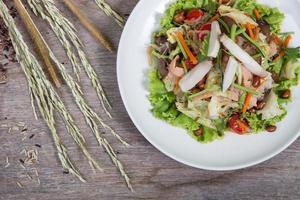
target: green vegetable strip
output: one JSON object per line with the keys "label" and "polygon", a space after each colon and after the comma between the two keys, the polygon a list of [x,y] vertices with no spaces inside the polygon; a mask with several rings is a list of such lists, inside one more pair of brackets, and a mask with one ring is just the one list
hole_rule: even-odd
{"label": "green vegetable strip", "polygon": [[230,37],[234,42],[236,35],[237,29],[237,25],[235,24],[233,25],[232,25],[230,33]]}
{"label": "green vegetable strip", "polygon": [[184,61],[182,59],[182,62],[181,62],[184,69],[184,73],[186,74],[188,72],[187,67]]}
{"label": "green vegetable strip", "polygon": [[245,87],[234,83],[233,86],[240,90],[250,93],[257,96],[260,94],[254,90],[250,88]]}
{"label": "green vegetable strip", "polygon": [[188,57],[182,45],[177,37],[178,36],[175,36],[178,46],[179,46],[182,53],[185,59],[188,59]]}
{"label": "green vegetable strip", "polygon": [[168,56],[162,55],[157,52],[153,50],[152,52],[152,56],[153,55],[158,58],[161,59],[167,59],[170,57]]}
{"label": "green vegetable strip", "polygon": [[238,102],[240,108],[241,110],[243,106],[246,98],[246,95],[248,94],[244,93],[240,96],[240,98]]}
{"label": "green vegetable strip", "polygon": [[235,37],[245,32],[246,30],[244,28],[240,28],[242,29],[237,30],[235,34]]}
{"label": "green vegetable strip", "polygon": [[251,57],[255,59],[260,57],[262,55],[259,53],[254,55]]}
{"label": "green vegetable strip", "polygon": [[221,24],[225,29],[227,32],[228,33],[230,33],[230,30],[228,26],[223,20],[219,18],[219,19],[216,20],[220,23],[221,23]]}
{"label": "green vegetable strip", "polygon": [[266,53],[264,51],[259,45],[258,43],[253,40],[244,32],[242,32],[243,36],[250,42],[255,46],[257,47],[257,48],[263,56],[264,57],[266,57]]}

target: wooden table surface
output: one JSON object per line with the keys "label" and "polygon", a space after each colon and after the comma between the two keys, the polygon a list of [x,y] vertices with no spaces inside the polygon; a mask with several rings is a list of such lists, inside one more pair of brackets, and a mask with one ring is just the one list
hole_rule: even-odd
{"label": "wooden table surface", "polygon": [[[55,147],[46,125],[42,120],[36,121],[33,115],[28,94],[26,80],[20,67],[17,63],[8,65],[8,73],[9,81],[5,84],[0,86],[0,199],[6,200],[21,199],[40,199],[47,200],[70,199],[74,200],[111,199],[228,199],[289,199],[293,200],[300,199],[300,140],[297,141],[281,154],[270,160],[256,166],[241,170],[222,172],[215,172],[196,169],[181,164],[169,158],[161,153],[145,140],[132,123],[126,112],[118,90],[116,74],[116,53],[109,53],[99,46],[61,2],[57,0],[57,5],[76,27],[88,53],[91,62],[101,77],[108,96],[113,105],[113,120],[105,120],[133,146],[129,148],[124,147],[113,138],[107,135],[112,144],[120,153],[120,158],[124,162],[133,184],[135,192],[128,191],[122,179],[110,160],[95,140],[90,130],[86,125],[67,88],[64,86],[59,92],[76,120],[87,139],[89,149],[104,166],[105,173],[92,171],[79,149],[68,135],[62,124],[57,124],[59,133],[70,152],[71,157],[88,181],[88,183],[82,183],[70,174],[65,174],[58,159]],[[104,15],[96,6],[92,0],[75,0],[84,12],[99,26],[112,42],[116,50],[122,31],[112,19]],[[39,18],[33,17],[39,28],[60,61],[70,68],[70,64],[65,55],[55,36],[46,23]],[[103,112],[89,81],[83,73],[81,82],[88,102],[103,116]],[[20,166],[20,160],[25,157],[20,153],[24,148],[28,150],[37,148],[39,155],[39,163],[24,169]],[[128,16],[139,0],[109,0],[112,6],[125,16]],[[25,137],[16,129],[18,122],[23,122],[29,127]],[[24,34],[25,40],[31,43],[26,34],[22,23],[17,19],[18,26]],[[33,168],[36,168],[39,174],[40,183],[39,185]],[[5,167],[6,162],[8,156],[10,165]],[[23,188],[18,187],[17,182],[22,184]],[[33,177],[33,181],[28,178],[27,174]],[[13,128],[10,131],[6,125]],[[40,144],[41,148],[34,146]]]}

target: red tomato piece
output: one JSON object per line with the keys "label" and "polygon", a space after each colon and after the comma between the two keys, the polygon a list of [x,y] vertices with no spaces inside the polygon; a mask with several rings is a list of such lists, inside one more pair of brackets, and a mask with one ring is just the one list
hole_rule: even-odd
{"label": "red tomato piece", "polygon": [[240,119],[240,116],[237,114],[233,114],[229,120],[228,123],[228,125],[230,129],[238,134],[242,135],[248,132],[249,132],[250,129],[248,123],[245,121]]}
{"label": "red tomato piece", "polygon": [[186,16],[186,20],[193,20],[198,19],[198,18],[203,16],[205,14],[199,9],[194,8],[192,9],[188,12]]}
{"label": "red tomato piece", "polygon": [[200,28],[199,30],[206,30],[210,31],[211,29],[211,23],[205,23],[207,24],[203,24]]}
{"label": "red tomato piece", "polygon": [[195,67],[196,65],[193,64],[191,60],[190,62],[189,58],[188,60],[185,60],[185,64],[188,70],[189,68],[189,70]]}

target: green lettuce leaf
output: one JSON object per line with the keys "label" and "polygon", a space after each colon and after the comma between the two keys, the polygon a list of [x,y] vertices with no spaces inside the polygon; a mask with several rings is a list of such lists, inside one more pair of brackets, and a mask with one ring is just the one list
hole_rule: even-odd
{"label": "green lettuce leaf", "polygon": [[[278,8],[269,8],[269,14],[267,14],[262,18],[269,24],[270,24],[272,32],[279,33],[281,29],[281,26],[285,16],[284,15]],[[265,14],[264,12],[263,14]]]}
{"label": "green lettuce leaf", "polygon": [[199,127],[198,123],[192,119],[183,114],[180,113],[177,109],[175,103],[175,96],[173,92],[168,92],[165,88],[164,83],[160,80],[157,69],[153,69],[149,71],[148,77],[148,81],[149,83],[148,88],[150,93],[148,97],[149,100],[152,106],[152,110],[151,110],[154,116],[158,118],[166,121],[174,125],[175,126],[181,127],[189,130],[189,131],[193,131],[198,129]]}
{"label": "green lettuce leaf", "polygon": [[235,0],[234,6],[233,7],[246,12],[252,16],[253,16],[253,9],[256,7],[257,3],[256,5],[256,0]]}
{"label": "green lettuce leaf", "polygon": [[155,94],[166,93],[167,91],[165,87],[163,82],[160,80],[158,72],[156,69],[151,69],[153,70],[150,70],[148,74],[149,86],[148,88],[150,93],[153,94]]}
{"label": "green lettuce leaf", "polygon": [[299,80],[300,68],[300,60],[291,60],[287,62],[283,69],[281,73],[281,77],[292,80],[293,79]]}
{"label": "green lettuce leaf", "polygon": [[203,127],[203,134],[199,137],[197,139],[199,142],[204,143],[208,143],[214,141],[214,140],[222,138],[219,134],[218,131],[207,127]]}
{"label": "green lettuce leaf", "polygon": [[282,57],[280,60],[276,62],[271,64],[268,69],[268,70],[277,74],[280,74],[281,71],[284,63],[284,59]]}
{"label": "green lettuce leaf", "polygon": [[265,120],[262,119],[262,115],[260,114],[250,113],[248,112],[243,115],[243,118],[247,120],[253,132],[256,133],[263,131],[265,131],[266,127],[270,125],[275,125],[279,122],[282,121],[285,116],[286,116],[287,112],[283,107],[280,108],[283,110],[283,114],[275,117],[271,119]]}
{"label": "green lettuce leaf", "polygon": [[253,9],[254,11],[255,7],[259,12],[262,18],[263,19],[269,24],[270,24],[272,32],[277,33],[279,33],[281,29],[281,25],[284,19],[284,14],[277,8],[272,8],[265,5],[260,4],[255,1],[257,0],[236,0],[234,4],[234,7],[240,10],[242,10],[246,12],[251,16],[254,17]]}
{"label": "green lettuce leaf", "polygon": [[212,15],[214,15],[216,13],[218,6],[218,4],[216,0],[204,0],[202,7],[202,9],[203,9]]}
{"label": "green lettuce leaf", "polygon": [[186,129],[191,133],[192,133],[198,129],[199,129],[199,125],[196,121],[191,118],[187,116],[182,113],[180,113],[175,119],[170,122],[172,125]]}
{"label": "green lettuce leaf", "polygon": [[217,129],[218,136],[220,137],[224,136],[225,132],[227,129],[227,123],[228,119],[224,120],[226,119],[217,119],[213,121],[215,122],[214,123]]}
{"label": "green lettuce leaf", "polygon": [[163,119],[168,121],[169,120],[175,118],[178,113],[174,111],[175,99],[175,95],[171,92],[167,92],[163,83],[160,79],[157,70],[151,70],[148,75],[149,84],[148,88],[150,93],[148,97],[151,104],[153,108],[152,109],[152,113],[158,118]]}
{"label": "green lettuce leaf", "polygon": [[298,61],[290,60],[286,62],[281,73],[281,80],[276,88],[276,91],[281,91],[289,89],[294,86],[297,86],[299,82],[300,78],[300,62]]}
{"label": "green lettuce leaf", "polygon": [[296,86],[298,84],[298,80],[296,79],[290,79],[292,80],[287,79],[286,80],[282,80],[280,81],[278,86],[276,88],[277,91],[280,91],[289,89],[293,86]]}
{"label": "green lettuce leaf", "polygon": [[284,15],[278,8],[272,8],[265,5],[259,4],[258,5],[257,3],[256,8],[259,12],[261,17],[271,26],[271,30],[276,33],[279,33],[281,29],[281,26],[285,16]]}

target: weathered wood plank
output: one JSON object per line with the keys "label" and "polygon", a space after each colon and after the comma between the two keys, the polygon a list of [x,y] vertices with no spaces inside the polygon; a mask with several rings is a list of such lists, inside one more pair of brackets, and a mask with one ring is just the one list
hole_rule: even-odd
{"label": "weathered wood plank", "polygon": [[[188,167],[174,161],[160,153],[146,141],[134,126],[128,116],[122,103],[118,89],[116,77],[116,54],[109,53],[94,40],[60,1],[57,1],[59,7],[75,25],[88,53],[90,59],[102,79],[104,87],[114,107],[112,112],[114,120],[105,119],[133,146],[127,149],[121,145],[113,138],[108,136],[115,148],[121,152],[120,157],[124,162],[132,179],[136,192],[132,193],[128,191],[123,181],[109,159],[98,145],[83,119],[66,87],[61,88],[60,93],[86,137],[89,148],[105,169],[105,173],[98,173],[94,174],[78,148],[67,134],[61,123],[57,124],[63,141],[70,151],[72,158],[89,182],[85,185],[70,175],[64,174],[57,158],[56,150],[44,122],[35,120],[31,108],[25,78],[18,64],[10,65],[8,70],[9,82],[5,85],[0,85],[0,124],[14,124],[23,120],[28,126],[28,138],[32,133],[36,134],[33,138],[22,141],[22,136],[16,131],[8,132],[7,128],[0,128],[0,199],[10,200],[15,199],[43,199],[47,200],[70,199],[74,200],[87,199],[292,199],[300,199],[300,141],[295,142],[290,148],[274,158],[262,164],[246,169],[227,172],[211,172]],[[93,1],[89,0],[75,0],[84,12],[101,28],[103,32],[111,41],[116,50],[122,30],[113,20],[106,16],[98,10]],[[33,173],[29,170],[22,169],[19,164],[19,159],[24,157],[19,153],[25,148],[29,149],[38,148],[40,160],[36,168],[38,168],[41,185],[37,184],[36,180],[30,181],[26,179],[26,173]],[[56,40],[55,36],[41,19],[34,17],[41,31],[59,59],[72,69],[63,50]],[[103,116],[99,102],[87,78],[83,75],[82,85],[89,103]],[[111,5],[124,15],[128,15],[139,0],[110,0]],[[16,181],[20,181],[25,186],[21,189],[16,185]],[[7,155],[11,166],[5,168]],[[24,32],[23,25],[18,21],[20,29]],[[34,144],[40,144],[42,148],[35,147]],[[30,44],[28,36],[24,34],[26,39]]]}

